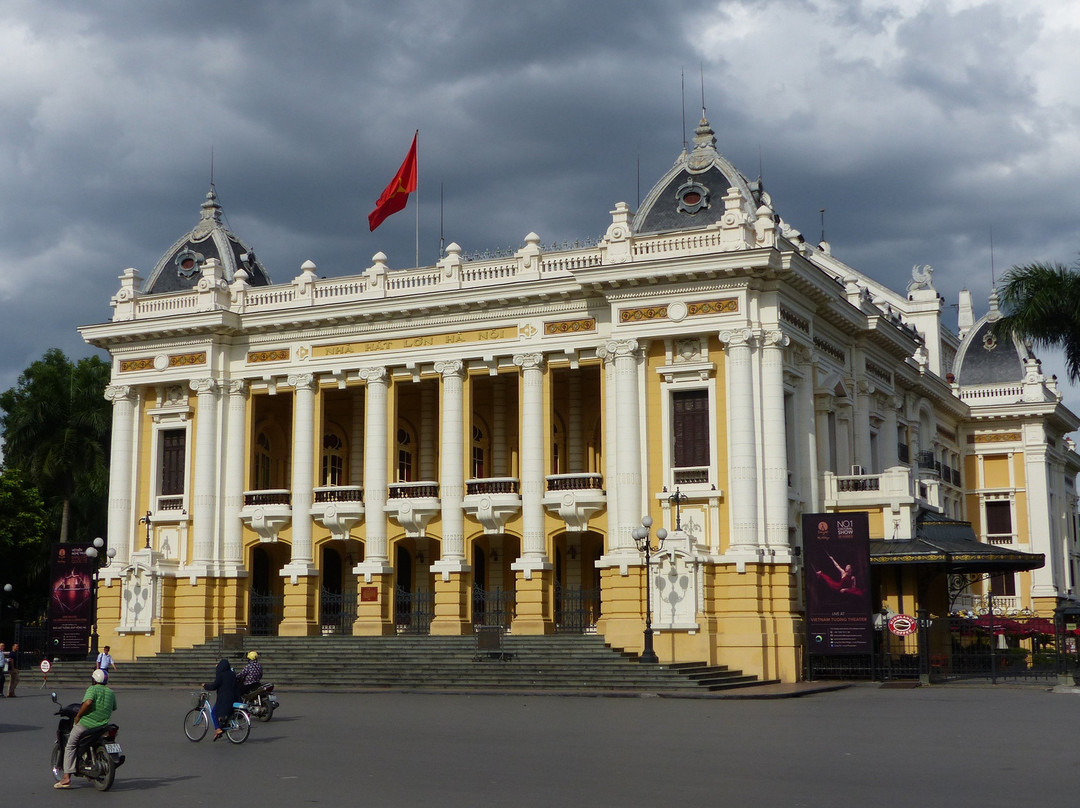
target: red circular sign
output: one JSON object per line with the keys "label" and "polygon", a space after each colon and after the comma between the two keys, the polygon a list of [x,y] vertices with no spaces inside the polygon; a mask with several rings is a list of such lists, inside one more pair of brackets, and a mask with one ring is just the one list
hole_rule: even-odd
{"label": "red circular sign", "polygon": [[913,617],[902,614],[896,614],[889,619],[888,624],[889,630],[896,635],[901,636],[905,636],[916,632],[917,628],[917,622]]}
{"label": "red circular sign", "polygon": [[43,659],[40,664],[40,669],[43,674],[47,674],[51,669],[51,664],[48,659]]}

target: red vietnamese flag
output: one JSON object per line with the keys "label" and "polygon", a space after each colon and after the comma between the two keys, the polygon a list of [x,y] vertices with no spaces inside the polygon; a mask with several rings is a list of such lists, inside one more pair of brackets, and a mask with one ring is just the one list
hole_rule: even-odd
{"label": "red vietnamese flag", "polygon": [[407,155],[395,176],[382,193],[377,202],[375,208],[369,215],[369,227],[372,232],[389,216],[405,208],[409,194],[415,191],[417,187],[417,130]]}

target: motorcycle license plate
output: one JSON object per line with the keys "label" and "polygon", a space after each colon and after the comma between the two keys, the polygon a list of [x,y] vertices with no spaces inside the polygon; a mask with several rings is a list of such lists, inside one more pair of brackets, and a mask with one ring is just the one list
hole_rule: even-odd
{"label": "motorcycle license plate", "polygon": [[112,754],[121,754],[122,752],[121,745],[116,743],[109,743],[105,745],[105,749],[107,753]]}

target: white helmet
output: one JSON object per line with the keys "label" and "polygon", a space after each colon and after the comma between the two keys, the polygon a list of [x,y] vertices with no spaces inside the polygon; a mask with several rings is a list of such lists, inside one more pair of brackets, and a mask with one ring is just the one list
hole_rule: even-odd
{"label": "white helmet", "polygon": [[92,673],[92,679],[95,683],[100,684],[104,684],[107,680],[107,674],[104,670],[100,669],[95,669]]}

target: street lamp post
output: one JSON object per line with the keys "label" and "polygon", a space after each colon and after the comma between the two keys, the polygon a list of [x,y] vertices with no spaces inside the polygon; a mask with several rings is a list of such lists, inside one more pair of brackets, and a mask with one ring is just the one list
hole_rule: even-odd
{"label": "street lamp post", "polygon": [[[642,518],[640,526],[633,529],[631,534],[634,539],[638,549],[645,554],[645,582],[646,600],[645,615],[644,648],[638,662],[645,663],[658,663],[658,658],[654,650],[651,614],[651,555],[652,551],[650,531],[653,521],[651,517],[646,515]],[[659,542],[657,549],[661,548],[667,536],[667,530],[660,527],[655,533]]]}
{"label": "street lamp post", "polygon": [[116,550],[110,547],[106,552],[106,560],[102,564],[100,552],[106,542],[100,537],[93,539],[91,547],[87,548],[86,555],[94,561],[94,568],[93,587],[91,593],[92,629],[90,637],[90,657],[96,658],[98,651],[98,639],[97,594],[100,568],[109,565],[116,554]]}

